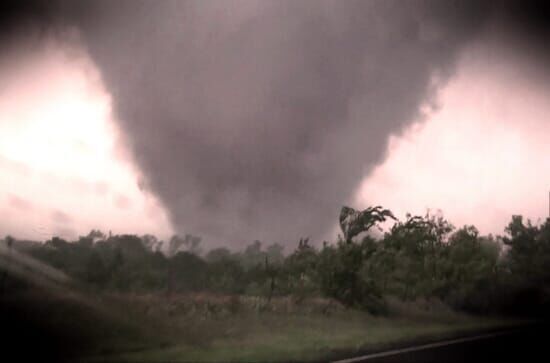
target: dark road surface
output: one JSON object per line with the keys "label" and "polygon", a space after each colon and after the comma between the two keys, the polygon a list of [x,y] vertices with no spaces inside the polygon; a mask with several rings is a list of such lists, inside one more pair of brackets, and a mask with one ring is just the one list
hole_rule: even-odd
{"label": "dark road surface", "polygon": [[[459,341],[446,345],[433,347],[429,346],[424,349],[409,351],[405,349],[386,352],[379,354],[374,354],[343,360],[338,362],[354,363],[365,362],[371,363],[422,362],[428,363],[433,362],[485,362],[550,362],[550,325],[538,325],[532,327],[520,329],[492,336],[486,335],[480,339],[465,341]],[[417,349],[413,346],[404,348]]]}

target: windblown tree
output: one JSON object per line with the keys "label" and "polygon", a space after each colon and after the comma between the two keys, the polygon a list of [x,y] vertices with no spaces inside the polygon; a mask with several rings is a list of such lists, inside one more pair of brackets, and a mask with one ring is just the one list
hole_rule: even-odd
{"label": "windblown tree", "polygon": [[345,205],[341,210],[339,220],[340,226],[344,236],[344,240],[348,243],[350,243],[354,237],[363,232],[367,232],[374,226],[379,223],[383,223],[389,218],[396,220],[396,219],[390,210],[384,209],[380,206],[370,207],[362,211],[358,211]]}

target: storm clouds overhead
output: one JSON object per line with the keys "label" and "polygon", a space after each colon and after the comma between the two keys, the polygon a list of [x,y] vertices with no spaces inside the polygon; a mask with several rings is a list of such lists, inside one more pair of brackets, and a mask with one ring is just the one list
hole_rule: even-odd
{"label": "storm clouds overhead", "polygon": [[[438,106],[437,92],[454,76],[461,52],[490,28],[496,26],[508,46],[528,53],[530,57],[542,63],[548,57],[541,45],[548,28],[537,7],[520,7],[512,3],[417,1],[105,1],[82,4],[57,2],[40,2],[21,8],[15,5],[4,16],[2,30],[6,53],[18,54],[47,37],[68,37],[86,52],[96,66],[110,98],[121,137],[141,175],[140,187],[155,195],[165,207],[176,232],[202,235],[207,243],[241,245],[255,239],[286,243],[307,235],[318,241],[332,231],[340,207],[352,201],[364,177],[385,158],[390,135],[399,135],[411,123],[421,121]],[[132,204],[126,197],[119,197],[116,204],[122,208]],[[57,219],[66,214],[54,212]]]}

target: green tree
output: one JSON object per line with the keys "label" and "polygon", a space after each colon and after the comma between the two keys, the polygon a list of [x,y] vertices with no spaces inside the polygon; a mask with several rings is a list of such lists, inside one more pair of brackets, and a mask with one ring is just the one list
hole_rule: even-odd
{"label": "green tree", "polygon": [[353,238],[363,232],[367,232],[374,226],[385,221],[389,218],[396,219],[390,210],[384,209],[380,206],[370,207],[362,211],[357,211],[347,206],[343,206],[340,213],[339,221],[340,227],[344,235],[344,239],[347,243],[351,242]]}
{"label": "green tree", "polygon": [[372,238],[367,236],[361,243],[347,242],[343,240],[339,240],[336,246],[325,245],[319,254],[317,268],[319,281],[321,290],[325,296],[331,297],[339,301],[348,306],[364,309],[376,314],[383,313],[386,309],[379,285],[375,278],[371,278],[367,262],[376,252],[377,244]]}

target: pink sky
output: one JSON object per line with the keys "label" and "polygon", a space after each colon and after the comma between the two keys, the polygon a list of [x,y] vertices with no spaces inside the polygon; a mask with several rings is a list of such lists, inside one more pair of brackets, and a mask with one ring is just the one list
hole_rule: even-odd
{"label": "pink sky", "polygon": [[55,235],[71,238],[86,234],[94,227],[115,233],[152,233],[164,237],[172,232],[165,212],[154,196],[145,193],[138,188],[139,174],[125,154],[112,118],[110,97],[104,88],[97,70],[84,53],[76,49],[69,49],[52,40],[18,62],[0,68],[0,78],[4,81],[0,90],[0,216],[0,233],[25,238],[45,239]]}
{"label": "pink sky", "polygon": [[536,221],[548,215],[548,195],[550,188],[550,90],[545,79],[539,77],[542,71],[507,48],[479,42],[463,53],[459,61],[456,76],[439,92],[436,109],[425,108],[425,118],[390,139],[386,159],[365,177],[356,197],[357,204],[362,207],[378,203],[394,211],[402,219],[406,213],[424,214],[428,208],[434,210],[440,209],[455,225],[474,224],[484,233],[501,233],[513,214],[521,214]]}

